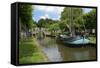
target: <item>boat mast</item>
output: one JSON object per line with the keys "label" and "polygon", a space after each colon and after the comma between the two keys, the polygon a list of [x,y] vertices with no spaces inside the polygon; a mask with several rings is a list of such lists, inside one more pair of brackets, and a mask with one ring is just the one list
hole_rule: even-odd
{"label": "boat mast", "polygon": [[73,22],[74,24],[73,19],[73,10],[71,6],[70,11],[70,31],[73,37],[75,35],[74,26]]}
{"label": "boat mast", "polygon": [[70,19],[69,17],[70,21],[70,33],[72,33],[72,26],[71,15],[72,12],[70,11],[72,10],[70,6],[69,11],[69,15]]}

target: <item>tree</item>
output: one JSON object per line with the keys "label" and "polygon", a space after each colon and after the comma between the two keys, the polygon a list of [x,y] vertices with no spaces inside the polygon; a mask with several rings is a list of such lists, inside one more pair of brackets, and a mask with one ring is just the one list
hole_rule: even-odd
{"label": "tree", "polygon": [[75,28],[82,30],[85,30],[85,26],[84,22],[85,22],[83,18],[83,15],[79,15],[81,16],[77,17],[77,19],[75,19]]}
{"label": "tree", "polygon": [[74,32],[74,28],[76,25],[76,20],[82,13],[83,15],[83,10],[80,8],[75,8],[71,7],[73,8],[69,7],[65,7],[67,8],[64,8],[63,12],[61,14],[61,23],[65,24],[67,28],[67,30],[68,28],[71,33],[73,29]]}
{"label": "tree", "polygon": [[59,23],[54,23],[50,25],[49,28],[50,31],[54,31],[55,33],[55,31],[61,29],[59,27]]}
{"label": "tree", "polygon": [[31,22],[33,23],[32,28],[36,28],[37,26],[37,22],[35,21]]}
{"label": "tree", "polygon": [[45,18],[47,19],[40,19],[37,24],[39,28],[44,27],[42,28],[47,28],[52,24],[58,22],[51,19]]}
{"label": "tree", "polygon": [[96,29],[96,10],[94,9],[89,12],[83,15],[83,17],[85,21],[85,25],[87,29]]}
{"label": "tree", "polygon": [[21,24],[25,26],[27,27],[25,28],[29,28],[27,29],[31,28],[32,18],[32,10],[33,10],[31,5],[28,5],[23,4],[19,5],[19,17],[21,20]]}
{"label": "tree", "polygon": [[40,28],[45,27],[46,21],[44,19],[40,19],[38,22],[38,27]]}
{"label": "tree", "polygon": [[59,24],[57,21],[56,23],[52,23],[49,27],[48,30],[51,31],[51,35],[55,36],[56,34],[57,36],[57,31],[60,29]]}
{"label": "tree", "polygon": [[83,15],[84,22],[85,24],[85,28],[88,29],[88,33],[89,32],[92,34],[94,34],[96,29],[96,21],[97,23],[96,18],[96,9],[92,9],[91,11]]}
{"label": "tree", "polygon": [[69,25],[68,25],[64,22],[60,21],[59,23],[59,27],[62,33],[63,32],[65,31],[68,30]]}
{"label": "tree", "polygon": [[[20,20],[20,34],[21,32],[24,32],[24,34],[26,34],[26,36],[29,36],[29,29],[31,29],[33,25],[33,20],[32,20],[32,11],[33,11],[33,9],[31,5],[26,5],[26,4],[20,4],[18,8],[19,9],[19,20]],[[21,34],[20,35],[21,35]]]}

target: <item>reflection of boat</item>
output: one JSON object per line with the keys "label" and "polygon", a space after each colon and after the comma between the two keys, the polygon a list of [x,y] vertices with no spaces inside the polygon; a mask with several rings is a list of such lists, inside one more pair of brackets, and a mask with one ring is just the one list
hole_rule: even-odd
{"label": "reflection of boat", "polygon": [[[84,48],[79,48],[75,47],[77,48],[72,48],[61,45],[63,44],[58,44],[58,49],[62,58],[63,58],[63,61],[76,61],[89,60],[95,60],[96,58],[96,51],[95,53],[96,49],[97,48],[92,47],[86,48],[82,47]],[[71,45],[66,45],[69,46]]]}

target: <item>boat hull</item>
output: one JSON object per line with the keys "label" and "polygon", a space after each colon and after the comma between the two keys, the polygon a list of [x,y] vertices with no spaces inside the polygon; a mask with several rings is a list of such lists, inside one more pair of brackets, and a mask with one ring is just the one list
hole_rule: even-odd
{"label": "boat hull", "polygon": [[64,43],[69,44],[88,44],[89,42],[89,40],[87,38],[79,36],[75,36],[77,37],[64,38],[60,37],[59,39]]}
{"label": "boat hull", "polygon": [[69,44],[88,44],[89,42],[89,40],[85,38],[81,38],[83,39],[80,39],[72,41],[66,41],[66,40],[62,42]]}

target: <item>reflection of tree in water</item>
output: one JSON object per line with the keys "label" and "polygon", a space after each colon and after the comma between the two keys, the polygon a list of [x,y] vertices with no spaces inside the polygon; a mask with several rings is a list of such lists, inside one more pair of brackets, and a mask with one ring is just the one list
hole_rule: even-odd
{"label": "reflection of tree in water", "polygon": [[55,47],[56,43],[56,40],[51,38],[45,37],[41,39],[38,39],[42,47],[43,46],[47,48],[50,48]]}
{"label": "reflection of tree in water", "polygon": [[96,49],[94,47],[82,48],[74,48],[68,47],[65,45],[56,43],[56,39],[48,37],[43,38],[45,39],[38,40],[40,45],[41,45],[44,51],[48,57],[49,58],[51,59],[49,60],[56,61],[54,60],[59,61],[71,61],[86,60],[95,60],[96,58]]}
{"label": "reflection of tree in water", "polygon": [[45,37],[44,39],[38,40],[42,47],[44,52],[47,56],[51,62],[62,61],[61,55],[60,54],[58,50],[58,47],[56,43],[56,40],[49,37]]}
{"label": "reflection of tree in water", "polygon": [[91,47],[92,48],[72,48],[68,47],[65,45],[58,45],[58,48],[61,55],[63,59],[63,61],[72,61],[85,60],[95,60],[96,58],[96,49]]}
{"label": "reflection of tree in water", "polygon": [[40,40],[44,38],[45,36],[44,29],[43,28],[39,28],[38,31],[37,35],[36,33],[37,39],[41,39]]}

